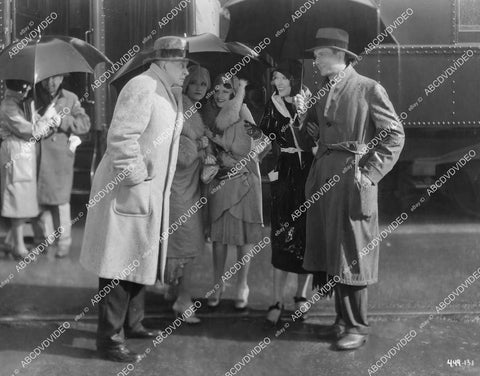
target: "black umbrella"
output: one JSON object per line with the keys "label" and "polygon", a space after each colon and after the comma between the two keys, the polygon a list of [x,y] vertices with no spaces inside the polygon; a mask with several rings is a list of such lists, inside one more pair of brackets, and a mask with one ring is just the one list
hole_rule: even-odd
{"label": "black umbrella", "polygon": [[[349,49],[358,54],[362,53],[365,49],[385,28],[377,7],[371,0],[319,0],[312,4],[303,0],[232,0],[224,5],[229,9],[231,19],[229,31],[226,39],[247,42],[254,45],[268,36],[272,41],[267,50],[275,59],[312,57],[305,54],[304,50],[312,47],[317,29],[324,27],[334,27],[346,30],[350,36]],[[391,34],[386,33],[382,42],[398,44]],[[265,14],[268,14],[268,22],[265,22]]]}
{"label": "black umbrella", "polygon": [[[118,89],[124,86],[128,80],[148,69],[149,64],[154,60],[155,52],[153,47],[143,50],[130,60],[119,70],[115,73],[110,82],[112,84]],[[203,33],[203,34],[186,37],[188,43],[189,53],[189,58],[193,58],[192,54],[226,53],[229,52],[224,42],[219,38],[213,34],[209,33]]]}
{"label": "black umbrella", "polygon": [[49,36],[45,35],[37,39],[28,41],[25,47],[17,43],[13,43],[5,48],[0,55],[0,79],[17,79],[35,83],[39,82],[46,78],[57,75],[73,72],[82,72],[93,73],[96,65],[103,62],[111,64],[111,62],[106,56],[93,46],[86,42],[76,38],[65,36]]}
{"label": "black umbrella", "polygon": [[[253,81],[262,75],[266,68],[270,67],[268,56],[261,56],[249,46],[245,44],[237,42],[224,43],[221,39],[210,33],[204,33],[204,34],[186,37],[188,42],[189,50],[188,57],[209,70],[212,78],[219,74],[234,70],[239,76]],[[129,79],[141,73],[147,69],[150,62],[154,60],[155,52],[152,47],[140,52],[126,64],[115,74],[110,82],[118,89],[124,86]],[[238,70],[234,68],[237,63]]]}

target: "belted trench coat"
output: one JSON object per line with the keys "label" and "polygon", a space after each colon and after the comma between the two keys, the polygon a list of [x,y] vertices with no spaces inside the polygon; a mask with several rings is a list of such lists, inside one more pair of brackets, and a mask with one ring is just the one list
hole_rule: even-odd
{"label": "belted trench coat", "polygon": [[385,90],[378,82],[358,74],[350,64],[338,77],[342,77],[333,87],[327,104],[328,95],[320,96],[311,112],[318,122],[320,129],[317,152],[309,173],[305,188],[306,198],[313,202],[307,211],[307,236],[304,269],[311,271],[325,272],[341,283],[348,285],[366,285],[376,283],[378,278],[379,242],[372,241],[379,233],[377,195],[379,182],[393,167],[398,159],[404,144],[404,131]]}

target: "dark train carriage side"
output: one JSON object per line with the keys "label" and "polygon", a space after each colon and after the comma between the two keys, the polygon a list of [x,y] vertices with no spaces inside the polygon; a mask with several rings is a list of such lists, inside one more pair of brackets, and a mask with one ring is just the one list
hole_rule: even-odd
{"label": "dark train carriage side", "polygon": [[[158,21],[173,9],[179,6],[179,0],[8,0],[0,0],[0,49],[14,41],[18,41],[27,36],[29,31],[34,29],[49,15],[53,12],[58,16],[41,34],[67,35],[86,40],[104,52],[113,62],[117,62],[126,52],[136,46],[141,49],[148,45],[160,35],[192,33],[194,29],[192,14],[195,4],[195,0],[184,1],[185,7],[170,21],[160,27]],[[105,147],[105,139],[116,97],[108,85],[108,81],[97,88],[93,87],[94,76],[81,73],[72,73],[64,80],[64,86],[77,94],[92,121],[92,131],[87,135],[82,137],[83,141],[76,153],[73,195],[88,195],[90,191],[90,181]],[[98,66],[95,75],[96,79],[106,71],[106,66]],[[87,91],[89,100],[83,100]],[[0,95],[4,88],[0,85]]]}
{"label": "dark train carriage side", "polygon": [[[402,115],[406,132],[406,144],[398,165],[383,183],[383,191],[397,190],[405,208],[417,201],[414,197],[433,183],[466,154],[476,155],[439,190],[452,198],[461,209],[480,216],[480,0],[379,0],[380,15],[386,26],[393,24],[395,19],[409,8],[412,15],[392,32],[400,46],[380,45],[367,55],[356,68],[359,72],[377,80],[385,86],[398,113]],[[306,75],[313,87],[318,78],[318,73],[310,61],[306,66]],[[466,58],[464,64],[460,59],[462,55]]]}

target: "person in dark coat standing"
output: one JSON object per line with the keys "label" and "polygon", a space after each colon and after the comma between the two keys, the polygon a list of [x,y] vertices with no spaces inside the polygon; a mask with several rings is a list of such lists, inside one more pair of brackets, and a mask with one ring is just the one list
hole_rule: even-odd
{"label": "person in dark coat standing", "polygon": [[[278,154],[278,158],[271,182],[271,228],[272,250],[272,264],[274,268],[274,294],[273,304],[269,308],[266,321],[276,326],[282,314],[286,280],[289,272],[297,274],[297,289],[294,299],[296,309],[300,310],[303,304],[307,301],[306,296],[309,278],[309,274],[303,267],[305,247],[306,225],[306,218],[305,214],[293,222],[291,218],[291,213],[305,201],[305,183],[313,158],[312,149],[315,145],[306,131],[306,127],[300,127],[301,122],[294,101],[294,96],[300,92],[301,63],[295,60],[284,60],[272,71],[272,83],[274,87],[274,92],[267,104],[260,126],[265,134],[273,134]],[[302,317],[306,318],[306,310],[304,306]],[[302,90],[308,90],[305,86]]]}
{"label": "person in dark coat standing", "polygon": [[404,144],[404,131],[384,88],[375,81],[358,74],[345,57],[358,57],[348,50],[348,33],[341,29],[323,28],[317,31],[316,44],[312,49],[319,72],[325,79],[318,93],[303,103],[307,109],[312,108],[317,121],[308,123],[307,128],[319,146],[306,183],[305,193],[310,202],[298,210],[307,212],[307,239],[303,268],[317,273],[317,286],[326,283],[325,279],[319,282],[318,276],[333,278],[335,295],[336,321],[330,332],[337,334],[336,348],[340,350],[355,349],[364,344],[369,332],[367,317],[367,286],[377,282],[379,249],[378,242],[372,242],[379,233],[377,197],[378,183],[393,167],[397,161]]}
{"label": "person in dark coat standing", "polygon": [[[34,225],[37,239],[41,231],[41,237],[46,238],[62,226],[63,230],[57,241],[57,248],[56,257],[64,257],[68,255],[72,241],[71,232],[70,198],[73,184],[75,149],[74,140],[76,136],[87,133],[90,128],[90,121],[77,96],[73,93],[62,88],[63,75],[56,75],[43,80],[36,88],[36,106],[40,115],[53,112],[52,117],[55,125],[52,129],[40,142],[37,189],[38,201],[42,212],[38,220]],[[53,229],[48,219],[48,212],[53,217]]]}

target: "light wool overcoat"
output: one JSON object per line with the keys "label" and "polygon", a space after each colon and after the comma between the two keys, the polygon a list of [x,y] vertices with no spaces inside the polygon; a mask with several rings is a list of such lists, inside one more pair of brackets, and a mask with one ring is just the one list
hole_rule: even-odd
{"label": "light wool overcoat", "polygon": [[[170,190],[175,171],[177,160],[179,139],[182,127],[182,110],[181,93],[174,95],[168,77],[157,65],[152,64],[149,70],[129,81],[120,93],[107,138],[107,150],[95,174],[91,192],[80,261],[83,266],[103,278],[112,279],[116,278],[150,286],[155,283],[159,268],[162,280],[166,256],[168,239],[162,241],[160,257],[160,234],[167,231],[169,224],[169,204]],[[129,176],[122,179],[124,173]]]}

